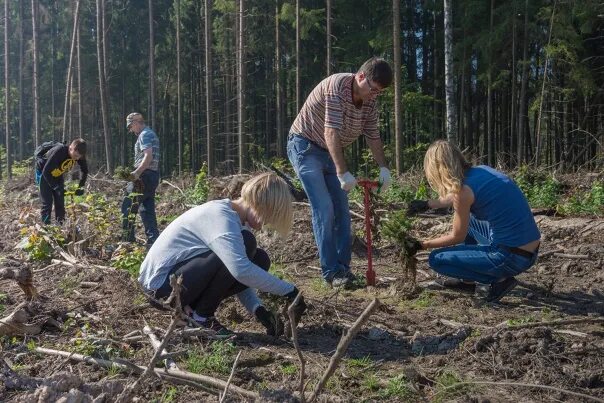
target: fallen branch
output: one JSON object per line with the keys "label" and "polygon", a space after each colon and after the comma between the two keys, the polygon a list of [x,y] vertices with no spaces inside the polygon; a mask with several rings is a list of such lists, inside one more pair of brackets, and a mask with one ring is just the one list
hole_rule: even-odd
{"label": "fallen branch", "polygon": [[30,300],[38,296],[38,292],[33,284],[33,275],[31,269],[28,267],[21,267],[17,268],[4,268],[0,269],[0,280],[10,279],[16,281],[19,286],[25,294],[28,300]]}
{"label": "fallen branch", "polygon": [[219,403],[220,403],[224,402],[225,398],[226,398],[231,381],[236,369],[240,356],[242,351],[240,350],[236,357],[232,367],[231,372],[227,381],[224,391],[220,396]]}
{"label": "fallen branch", "polygon": [[537,322],[527,323],[515,325],[509,325],[507,321],[497,326],[503,329],[515,329],[513,330],[532,328],[538,327],[561,326],[574,324],[597,323],[604,323],[604,318],[595,318],[589,317],[587,318],[571,319],[553,320],[555,321]]}
{"label": "fallen branch", "polygon": [[183,277],[172,275],[170,278],[170,284],[172,288],[171,294],[168,300],[174,300],[174,311],[172,320],[165,333],[163,339],[159,345],[154,345],[155,352],[146,369],[136,381],[125,388],[123,392],[117,397],[116,402],[121,403],[130,402],[139,389],[143,381],[152,373],[154,373],[155,366],[161,355],[165,353],[164,348],[176,326],[180,322],[180,318],[182,314],[182,308],[180,299]]}
{"label": "fallen branch", "polygon": [[316,386],[308,401],[310,402],[314,401],[321,392],[323,388],[337,367],[352,340],[364,324],[369,318],[373,312],[380,304],[378,299],[374,299],[367,307],[354,323],[350,329],[343,335],[334,354],[331,358],[330,362],[320,381]]}
{"label": "fallen branch", "polygon": [[[116,368],[124,370],[130,370],[137,374],[142,374],[148,367],[132,364],[134,363],[124,364],[125,360],[115,361],[117,360],[106,360],[69,352],[44,348],[40,347],[36,347],[33,351],[38,353],[68,358],[73,361],[83,362],[100,366],[107,369]],[[226,385],[225,381],[207,376],[180,370],[157,368],[152,369],[160,378],[170,381],[174,380],[199,382],[204,385],[223,390]],[[241,396],[252,400],[258,398],[258,394],[236,386],[231,384],[230,389]]]}
{"label": "fallen branch", "polygon": [[295,320],[294,308],[298,303],[303,293],[299,292],[295,299],[290,305],[287,310],[290,321],[292,340],[300,363],[299,386],[300,399],[302,403],[306,402],[305,401],[305,396],[304,391],[305,387],[304,383],[305,373],[305,361],[299,346],[297,330],[297,326],[298,324]]}
{"label": "fallen branch", "polygon": [[[155,334],[150,327],[146,325],[143,329],[143,333],[149,337],[151,344],[155,351],[157,351],[161,343]],[[165,357],[169,354],[165,349],[161,352],[162,356],[162,359],[164,359],[164,363],[167,368],[171,368],[178,369],[176,363],[170,358]]]}
{"label": "fallen branch", "polygon": [[0,319],[0,336],[18,336],[39,334],[42,330],[40,325],[27,323],[31,315],[26,311],[27,303],[20,303],[11,314],[4,318]]}
{"label": "fallen branch", "polygon": [[181,189],[177,186],[166,180],[162,180],[162,183],[164,183],[176,189],[180,192],[182,196],[186,196],[183,190]]}
{"label": "fallen branch", "polygon": [[571,259],[589,259],[589,256],[584,254],[574,254],[558,253],[554,253],[553,256],[556,257]]}
{"label": "fallen branch", "polygon": [[444,387],[435,393],[434,397],[447,391],[464,385],[484,385],[505,386],[522,387],[535,388],[549,390],[594,401],[604,403],[604,399],[577,392],[575,392],[547,385],[533,384],[510,382],[481,381],[468,381],[466,382],[460,382]]}

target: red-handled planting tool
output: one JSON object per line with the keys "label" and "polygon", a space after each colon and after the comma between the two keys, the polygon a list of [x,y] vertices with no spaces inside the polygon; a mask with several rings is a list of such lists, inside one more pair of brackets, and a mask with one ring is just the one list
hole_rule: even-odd
{"label": "red-handled planting tool", "polygon": [[366,179],[358,179],[358,184],[364,188],[364,208],[366,232],[366,241],[367,249],[368,267],[366,273],[366,284],[373,286],[375,285],[375,274],[372,263],[372,235],[371,228],[370,205],[370,190],[378,188],[379,182]]}

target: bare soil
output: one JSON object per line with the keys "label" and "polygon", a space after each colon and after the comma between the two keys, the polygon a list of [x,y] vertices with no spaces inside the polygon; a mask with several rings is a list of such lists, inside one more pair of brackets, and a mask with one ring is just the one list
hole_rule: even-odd
{"label": "bare soil", "polygon": [[[471,288],[454,290],[426,290],[403,284],[396,246],[382,241],[375,246],[374,265],[378,277],[376,286],[337,292],[322,284],[310,220],[310,209],[305,203],[296,203],[294,231],[285,240],[266,233],[257,234],[259,243],[273,259],[272,271],[298,285],[310,306],[298,329],[299,344],[306,361],[307,391],[312,389],[327,366],[342,335],[374,297],[383,303],[354,340],[322,395],[322,401],[536,401],[604,401],[604,219],[600,217],[573,217],[535,216],[543,236],[538,264],[519,277],[520,285],[498,304],[484,304],[474,297]],[[45,325],[40,335],[1,338],[0,355],[19,376],[50,380],[59,377],[76,380],[54,387],[54,395],[31,388],[12,388],[8,384],[0,385],[0,401],[55,401],[75,387],[83,400],[111,401],[119,389],[137,379],[135,375],[31,351],[37,346],[112,359],[119,358],[146,366],[154,352],[147,337],[126,341],[123,337],[149,324],[160,338],[170,322],[170,313],[149,306],[135,280],[127,271],[110,268],[109,255],[118,246],[117,237],[107,239],[104,248],[90,247],[82,251],[80,267],[32,261],[16,245],[23,237],[22,230],[37,223],[39,203],[30,178],[19,178],[6,185],[5,198],[0,204],[0,254],[0,267],[30,267],[40,298],[30,305],[36,314],[29,321],[56,320],[55,326]],[[221,305],[217,317],[239,334],[226,356],[228,371],[238,350],[243,352],[231,383],[245,389],[262,392],[261,400],[289,401],[298,387],[299,363],[291,340],[265,336],[262,327],[232,298]],[[217,393],[149,378],[138,396],[140,401],[217,401]],[[161,185],[158,212],[162,226],[187,208],[177,197],[189,182],[183,180]],[[187,339],[176,335],[167,346],[168,351],[185,351],[174,360],[181,369],[190,370],[188,353],[210,354],[212,341],[198,337]],[[3,279],[0,283],[0,318],[9,315],[25,298],[16,282]],[[434,236],[448,231],[450,216],[424,215],[417,220],[414,231],[418,237]],[[356,242],[352,267],[361,286],[367,265],[363,247]],[[120,199],[120,184],[104,181],[90,181],[93,189],[111,195],[116,207]],[[427,253],[418,254],[418,282],[434,277],[427,264]],[[228,179],[217,180],[211,197],[226,197],[237,189],[225,190]],[[203,374],[226,380],[229,374],[222,369],[204,368]],[[353,218],[354,232],[362,232],[363,220]],[[237,395],[230,393],[227,400],[240,400]],[[278,299],[266,298],[276,308]]]}

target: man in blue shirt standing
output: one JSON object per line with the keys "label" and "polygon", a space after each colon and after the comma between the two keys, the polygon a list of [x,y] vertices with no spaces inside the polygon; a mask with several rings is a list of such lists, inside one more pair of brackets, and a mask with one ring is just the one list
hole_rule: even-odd
{"label": "man in blue shirt standing", "polygon": [[122,224],[124,240],[130,242],[135,241],[135,214],[140,213],[147,239],[147,246],[150,247],[160,234],[157,225],[155,206],[155,194],[159,181],[159,138],[152,129],[145,125],[143,117],[140,113],[132,112],[126,118],[127,129],[138,137],[134,147],[134,164],[135,170],[131,173],[132,181],[128,183],[125,191],[126,195],[122,203],[121,209],[123,218]]}

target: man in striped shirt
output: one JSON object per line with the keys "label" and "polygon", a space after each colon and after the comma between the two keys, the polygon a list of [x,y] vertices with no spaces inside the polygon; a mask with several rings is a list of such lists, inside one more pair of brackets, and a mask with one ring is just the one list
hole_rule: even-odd
{"label": "man in striped shirt", "polygon": [[356,184],[356,179],[347,168],[343,148],[353,142],[363,133],[374,158],[380,167],[380,182],[382,191],[391,183],[391,176],[386,164],[383,148],[377,125],[378,121],[376,99],[383,89],[391,85],[393,73],[390,66],[384,59],[373,57],[364,63],[356,74],[346,73],[335,74],[326,78],[315,87],[306,100],[289,132],[287,148],[288,156],[308,196],[311,205],[313,230],[319,253],[323,277],[325,281],[334,287],[341,287],[350,284],[352,277],[350,270],[351,252],[351,221],[348,203],[348,193]]}

